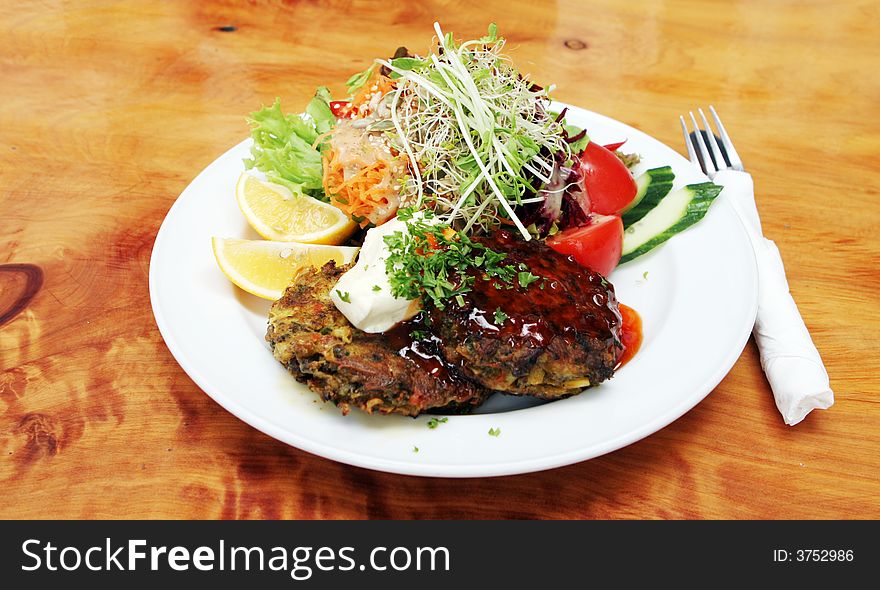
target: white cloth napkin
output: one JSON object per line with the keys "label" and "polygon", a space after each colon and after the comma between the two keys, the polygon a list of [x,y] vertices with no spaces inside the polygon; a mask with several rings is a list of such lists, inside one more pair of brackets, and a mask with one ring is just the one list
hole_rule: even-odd
{"label": "white cloth napkin", "polygon": [[755,203],[752,177],[748,173],[725,170],[717,173],[713,179],[715,183],[724,186],[724,194],[740,216],[746,226],[756,255],[759,287],[757,316],[753,334],[759,350],[762,367],[771,386],[777,407],[788,425],[798,424],[812,409],[827,409],[833,404],[834,399],[826,369],[791,296],[781,256],[774,242],[763,237],[760,220]]}

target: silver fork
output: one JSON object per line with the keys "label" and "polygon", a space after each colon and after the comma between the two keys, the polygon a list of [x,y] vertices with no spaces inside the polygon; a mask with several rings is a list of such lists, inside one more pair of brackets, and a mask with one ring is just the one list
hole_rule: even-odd
{"label": "silver fork", "polygon": [[761,364],[770,384],[778,408],[788,426],[797,424],[813,409],[825,409],[831,406],[834,400],[827,373],[789,290],[781,257],[775,243],[763,237],[760,220],[754,198],[754,186],[751,176],[745,172],[740,158],[714,107],[709,108],[720,136],[720,146],[702,109],[697,109],[704,126],[701,130],[693,111],[688,113],[695,132],[689,133],[684,116],[679,116],[690,161],[699,168],[714,182],[724,187],[721,196],[731,204],[745,227],[755,253],[758,273],[758,309],[753,333],[761,356]]}
{"label": "silver fork", "polygon": [[[694,129],[693,133],[689,133],[684,116],[679,116],[690,161],[714,181],[725,186],[728,194],[735,193],[736,197],[731,199],[732,203],[749,230],[755,249],[759,249],[755,242],[762,237],[761,223],[754,200],[754,192],[751,176],[745,173],[743,164],[720,118],[711,104],[709,108],[720,135],[720,146],[706,116],[701,108],[697,109],[704,126],[701,130],[693,113],[689,111],[689,117]],[[753,226],[757,230],[758,236],[752,235]]]}
{"label": "silver fork", "polygon": [[[689,158],[692,163],[701,168],[710,179],[714,179],[716,172],[726,169],[740,171],[744,171],[742,162],[732,143],[726,130],[713,106],[709,105],[709,109],[719,132],[723,148],[719,145],[707,119],[702,109],[697,109],[706,131],[701,131],[693,112],[688,113],[694,129],[693,135],[689,134],[684,116],[679,116],[685,139]],[[699,151],[699,156],[694,147],[695,142]],[[707,147],[707,139],[711,150],[711,153]]]}

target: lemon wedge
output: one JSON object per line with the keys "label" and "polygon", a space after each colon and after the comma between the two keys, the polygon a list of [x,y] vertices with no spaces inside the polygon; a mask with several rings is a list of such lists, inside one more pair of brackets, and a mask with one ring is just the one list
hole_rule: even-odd
{"label": "lemon wedge", "polygon": [[261,180],[247,173],[242,173],[236,185],[236,200],[248,223],[263,237],[269,240],[284,241],[318,244],[342,244],[353,232],[357,226],[343,211],[331,205],[308,196],[295,195],[285,186]]}
{"label": "lemon wedge", "polygon": [[351,247],[257,240],[225,239],[213,237],[212,242],[214,254],[221,271],[236,285],[246,291],[264,299],[275,300],[279,299],[295,274],[304,267],[319,267],[332,259],[339,265],[351,263],[360,248]]}

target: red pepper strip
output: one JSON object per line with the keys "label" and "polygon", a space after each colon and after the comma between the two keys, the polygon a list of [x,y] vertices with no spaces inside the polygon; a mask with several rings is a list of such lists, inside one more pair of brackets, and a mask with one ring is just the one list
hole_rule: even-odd
{"label": "red pepper strip", "polygon": [[331,101],[329,104],[331,112],[338,118],[345,115],[342,114],[344,109],[349,105],[349,101]]}
{"label": "red pepper strip", "polygon": [[609,144],[602,146],[604,147],[610,151],[615,151],[621,147],[626,141],[626,140],[620,142]]}

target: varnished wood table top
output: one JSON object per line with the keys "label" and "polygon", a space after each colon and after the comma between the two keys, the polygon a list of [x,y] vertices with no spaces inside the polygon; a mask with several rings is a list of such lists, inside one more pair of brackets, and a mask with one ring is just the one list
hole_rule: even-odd
{"label": "varnished wood table top", "polygon": [[[505,2],[467,2],[6,2],[0,10],[0,265],[0,498],[0,518],[124,518],[880,518],[880,193],[880,41],[880,5],[870,1],[784,3],[671,1]],[[279,95],[292,109],[305,103],[319,84],[341,94],[346,77],[402,44],[417,50],[427,47],[434,19],[462,36],[475,36],[496,20],[516,61],[542,83],[556,82],[556,97],[629,123],[679,148],[678,113],[711,103],[720,110],[754,179],[765,232],[782,251],[794,296],[826,363],[837,400],[832,410],[815,412],[795,428],[782,424],[752,342],[718,388],[691,412],[649,438],[596,460],[541,473],[494,479],[442,480],[389,475],[338,464],[286,446],[251,428],[218,406],[192,383],[166,349],[152,317],[147,281],[151,246],[164,216],[180,192],[203,167],[247,134],[244,115]]]}

